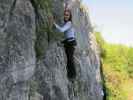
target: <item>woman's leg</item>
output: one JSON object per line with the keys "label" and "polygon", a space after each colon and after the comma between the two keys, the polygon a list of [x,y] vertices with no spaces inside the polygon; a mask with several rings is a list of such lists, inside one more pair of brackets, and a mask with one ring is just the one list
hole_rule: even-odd
{"label": "woman's leg", "polygon": [[72,46],[65,46],[65,50],[67,58],[67,67],[68,77],[71,78],[75,78],[76,74],[76,72],[74,64],[74,54],[75,48]]}

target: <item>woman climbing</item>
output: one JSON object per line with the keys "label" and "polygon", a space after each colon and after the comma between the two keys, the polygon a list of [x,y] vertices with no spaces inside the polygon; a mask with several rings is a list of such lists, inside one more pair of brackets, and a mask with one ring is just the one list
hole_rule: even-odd
{"label": "woman climbing", "polygon": [[70,10],[68,9],[67,8],[64,12],[64,25],[61,27],[57,24],[54,22],[55,27],[61,32],[64,32],[65,39],[61,42],[65,45],[64,46],[67,58],[67,74],[69,78],[75,78],[76,76],[76,72],[74,64],[74,54],[76,43],[75,33],[72,23],[72,15]]}

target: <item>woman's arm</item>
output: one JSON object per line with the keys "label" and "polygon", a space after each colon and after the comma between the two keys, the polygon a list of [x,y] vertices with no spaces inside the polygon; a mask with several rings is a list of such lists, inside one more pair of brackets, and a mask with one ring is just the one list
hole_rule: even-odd
{"label": "woman's arm", "polygon": [[71,22],[68,22],[62,27],[61,28],[58,24],[54,23],[55,27],[61,32],[64,32],[70,29],[72,25]]}

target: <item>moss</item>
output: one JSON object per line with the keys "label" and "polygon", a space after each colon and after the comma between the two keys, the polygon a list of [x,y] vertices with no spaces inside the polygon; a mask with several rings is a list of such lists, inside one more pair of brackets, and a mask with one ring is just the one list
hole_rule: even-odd
{"label": "moss", "polygon": [[36,54],[37,59],[38,57],[42,57],[40,56],[45,54],[44,53],[48,46],[48,42],[50,41],[50,35],[52,32],[52,27],[50,27],[49,18],[48,20],[49,16],[52,16],[51,5],[51,0],[34,0],[34,4],[36,7],[36,17],[37,15],[36,20],[36,34],[37,38],[35,46]]}
{"label": "moss", "polygon": [[44,9],[47,7],[50,8],[50,6],[52,2],[51,0],[34,0],[34,1],[38,6],[39,8]]}
{"label": "moss", "polygon": [[35,45],[36,55],[37,58],[39,58],[44,55],[47,48],[50,42],[52,41],[56,42],[55,41],[60,39],[61,37],[62,39],[63,34],[61,33],[56,32],[54,28],[53,27],[51,20],[49,19],[52,15],[53,17],[53,11],[51,10],[54,10],[52,5],[53,3],[53,1],[51,0],[34,0],[34,4],[35,8],[34,6],[36,13],[36,35],[37,37]]}
{"label": "moss", "polygon": [[29,92],[30,97],[31,96],[35,95],[35,92],[37,92],[38,86],[37,82],[33,80],[32,79],[29,83],[30,87]]}

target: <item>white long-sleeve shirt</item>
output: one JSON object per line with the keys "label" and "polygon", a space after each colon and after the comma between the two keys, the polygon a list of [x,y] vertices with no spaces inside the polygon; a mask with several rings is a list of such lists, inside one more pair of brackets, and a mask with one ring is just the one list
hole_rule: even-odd
{"label": "white long-sleeve shirt", "polygon": [[54,23],[54,24],[57,29],[61,32],[64,32],[65,38],[66,39],[71,38],[75,38],[75,31],[72,25],[72,23],[73,22],[70,21],[66,22],[61,28],[58,24]]}

